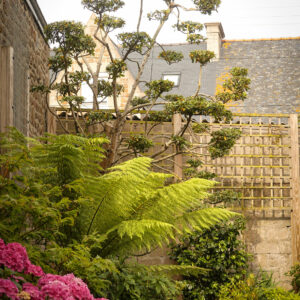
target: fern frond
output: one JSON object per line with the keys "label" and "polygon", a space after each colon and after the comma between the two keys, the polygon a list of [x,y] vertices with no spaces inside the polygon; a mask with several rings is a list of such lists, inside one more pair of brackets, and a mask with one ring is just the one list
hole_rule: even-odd
{"label": "fern frond", "polygon": [[102,147],[104,143],[108,143],[108,140],[104,138],[100,138],[90,139],[83,137],[72,135],[61,135],[59,136],[49,135],[46,137],[41,139],[44,143],[36,144],[31,150],[32,155],[37,164],[38,164],[44,168],[54,169],[57,171],[57,175],[64,184],[89,174],[98,175],[98,171],[101,170],[99,163],[104,157],[104,151]]}
{"label": "fern frond", "polygon": [[193,228],[202,229],[213,225],[217,222],[232,217],[234,214],[222,209],[198,209],[203,205],[203,201],[209,194],[205,191],[213,186],[216,182],[198,178],[194,178],[184,182],[165,186],[165,180],[171,176],[150,171],[151,158],[140,157],[126,162],[110,169],[108,173],[99,177],[86,177],[72,183],[75,189],[84,189],[83,194],[88,195],[93,201],[85,202],[83,213],[88,234],[95,232],[103,237],[101,245],[103,249],[102,256],[110,254],[123,255],[129,252],[139,251],[144,248],[149,249],[154,246],[166,244],[180,232],[188,232]]}
{"label": "fern frond", "polygon": [[[110,172],[100,177],[86,177],[84,181],[74,181],[74,188],[84,188],[85,194],[91,197],[95,201],[87,207],[86,207],[84,212],[88,223],[93,220],[91,231],[95,230],[100,234],[105,233],[111,228],[125,220],[131,219],[131,215],[135,212],[134,208],[138,199],[146,194],[148,177],[152,176],[149,170],[151,162],[151,159],[143,157],[131,160],[110,169]],[[162,176],[160,176],[160,183],[162,180]]]}
{"label": "fern frond", "polygon": [[176,223],[180,225],[184,230],[184,231],[189,232],[191,228],[201,231],[201,230],[209,228],[213,226],[217,223],[223,220],[227,220],[232,218],[237,215],[237,214],[228,210],[219,208],[204,208],[202,209],[185,213],[176,219]]}
{"label": "fern frond", "polygon": [[[175,240],[175,234],[177,230],[172,224],[158,221],[154,220],[132,220],[124,221],[119,224],[111,229],[105,234],[107,238],[112,232],[116,231],[119,237],[118,241],[120,250],[118,250],[119,253],[122,252],[126,253],[128,250],[135,251],[139,251],[145,248],[149,250],[153,247],[153,243],[156,245],[163,246],[163,243],[168,243],[170,238],[171,239]],[[129,244],[130,248],[127,249]],[[126,250],[126,252],[123,251]]]}
{"label": "fern frond", "polygon": [[189,210],[192,210],[199,207],[204,199],[209,195],[206,191],[207,189],[212,187],[215,183],[212,181],[207,180],[198,178],[194,178],[187,181],[175,184],[170,185],[154,191],[148,196],[146,201],[150,204],[148,209],[143,213],[142,217],[151,219],[160,216],[160,220],[169,221],[174,220],[183,213]]}
{"label": "fern frond", "polygon": [[209,269],[202,268],[190,265],[188,266],[180,265],[182,266],[176,265],[142,265],[140,266],[151,272],[160,273],[165,273],[169,275],[186,275],[184,276],[191,275],[195,275],[204,274],[210,271],[209,270]]}

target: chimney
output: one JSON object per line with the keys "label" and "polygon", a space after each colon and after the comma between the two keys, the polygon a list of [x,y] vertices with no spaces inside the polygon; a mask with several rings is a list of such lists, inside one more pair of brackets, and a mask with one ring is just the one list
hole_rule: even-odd
{"label": "chimney", "polygon": [[222,24],[218,22],[214,22],[216,23],[205,23],[206,30],[207,36],[207,50],[212,51],[214,52],[216,56],[215,60],[219,60],[221,51],[222,39],[224,39],[225,35],[223,29]]}

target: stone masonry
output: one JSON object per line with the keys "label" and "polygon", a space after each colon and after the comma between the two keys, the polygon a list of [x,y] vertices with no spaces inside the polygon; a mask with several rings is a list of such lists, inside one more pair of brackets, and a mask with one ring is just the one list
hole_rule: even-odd
{"label": "stone masonry", "polygon": [[49,48],[44,38],[41,26],[46,24],[43,18],[35,0],[0,0],[0,46],[4,47],[8,46],[12,47],[14,52],[13,65],[13,125],[22,132],[27,135],[32,136],[40,135],[47,131],[47,112],[45,100],[38,94],[34,94],[30,93],[30,88],[35,85],[40,84],[47,84],[48,80],[48,66]]}

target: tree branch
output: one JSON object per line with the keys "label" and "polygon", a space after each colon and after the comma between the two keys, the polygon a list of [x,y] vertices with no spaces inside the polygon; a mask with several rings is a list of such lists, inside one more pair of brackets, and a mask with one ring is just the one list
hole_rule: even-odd
{"label": "tree branch", "polygon": [[153,48],[155,44],[157,38],[161,30],[168,19],[169,16],[172,11],[172,8],[170,8],[170,10],[166,18],[163,19],[160,23],[155,33],[152,38],[152,42],[150,47],[146,53],[142,62],[140,71],[139,71],[137,75],[134,83],[132,86],[132,88],[128,98],[128,100],[125,107],[125,112],[129,109],[131,101],[133,98],[139,82],[144,70],[146,63],[147,63],[151,53],[151,51]]}
{"label": "tree branch", "polygon": [[140,0],[140,10],[138,22],[137,27],[137,32],[139,33],[141,22],[142,17],[143,13],[143,0]]}

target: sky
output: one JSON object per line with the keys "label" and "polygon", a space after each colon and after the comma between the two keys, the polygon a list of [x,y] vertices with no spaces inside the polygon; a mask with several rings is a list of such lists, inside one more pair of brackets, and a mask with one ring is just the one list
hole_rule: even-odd
{"label": "sky", "polygon": [[[250,39],[269,38],[296,37],[300,37],[300,0],[222,0],[222,3],[218,10],[218,13],[214,13],[210,16],[203,16],[198,12],[186,12],[181,14],[181,20],[191,20],[203,23],[208,22],[221,22],[225,33],[225,39]],[[49,23],[62,20],[70,20],[79,21],[85,24],[89,19],[91,12],[81,6],[81,0],[37,0],[47,22]],[[126,20],[126,26],[122,31],[134,31],[137,23],[139,10],[139,0],[124,0],[125,5],[116,15]],[[158,9],[164,9],[165,5],[162,0],[144,0],[144,13],[141,29],[152,34],[157,24],[148,21],[146,16],[148,12]],[[173,17],[161,33],[158,39],[159,43],[176,43],[185,42],[185,37],[177,32],[171,27],[175,22],[175,17]],[[179,3],[191,8],[192,0],[178,0]]]}

